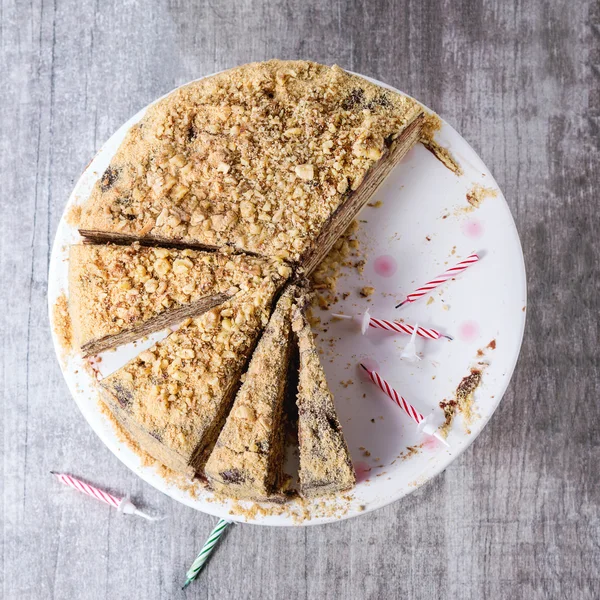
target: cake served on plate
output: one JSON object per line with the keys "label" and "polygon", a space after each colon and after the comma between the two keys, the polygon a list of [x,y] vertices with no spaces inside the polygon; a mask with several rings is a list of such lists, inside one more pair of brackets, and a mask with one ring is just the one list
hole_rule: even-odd
{"label": "cake served on plate", "polygon": [[[89,244],[71,247],[69,303],[78,345],[85,355],[107,349],[185,320],[179,329],[100,382],[106,404],[143,450],[174,470],[204,476],[217,491],[239,498],[281,499],[283,428],[282,410],[291,353],[297,343],[300,350],[297,399],[299,413],[300,493],[306,497],[349,489],[354,483],[354,471],[305,313],[306,293],[294,283],[313,272],[386,176],[421,136],[425,114],[418,102],[341,70],[309,62],[274,60],[242,66],[183,86],[154,104],[129,132],[82,208],[79,231]],[[293,309],[295,335],[290,332]]]}

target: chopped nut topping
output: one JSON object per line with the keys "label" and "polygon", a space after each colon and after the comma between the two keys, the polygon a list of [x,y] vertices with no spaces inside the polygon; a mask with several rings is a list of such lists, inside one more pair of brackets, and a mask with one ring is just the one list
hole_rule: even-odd
{"label": "chopped nut topping", "polygon": [[295,167],[296,175],[302,179],[307,180],[312,180],[314,177],[314,169],[313,165],[309,164],[305,164],[303,165],[299,165]]}
{"label": "chopped nut topping", "polygon": [[212,295],[223,293],[230,295],[258,284],[264,279],[278,281],[291,275],[291,269],[276,258],[269,260],[239,255],[230,256],[222,253],[142,247],[138,245],[128,246],[86,244],[71,246],[69,266],[70,289],[74,290],[69,301],[76,343],[81,346],[107,336],[113,336],[162,314],[166,308],[186,305]]}
{"label": "chopped nut topping", "polygon": [[[81,212],[80,226],[86,230],[221,247],[228,245],[239,250],[298,261],[350,190],[356,190],[371,167],[383,156],[386,140],[394,139],[423,109],[414,101],[339,69],[302,61],[271,61],[242,66],[184,86],[149,108],[140,125],[133,126]],[[295,229],[298,234],[279,237]]]}
{"label": "chopped nut topping", "polygon": [[[147,433],[158,434],[159,441],[149,450],[160,461],[182,470],[196,457],[202,455],[202,449],[212,446],[220,430],[221,424],[229,408],[233,391],[262,327],[268,318],[271,302],[277,286],[267,279],[251,291],[246,292],[194,319],[102,381],[101,385],[110,393],[106,400],[120,406],[137,425]],[[246,313],[247,319],[240,325],[235,325],[235,317],[242,312]],[[232,311],[233,320],[222,316],[223,311]],[[227,330],[222,327],[226,320],[231,325]],[[253,416],[249,410],[244,416],[250,420]],[[194,463],[197,470],[201,465]]]}

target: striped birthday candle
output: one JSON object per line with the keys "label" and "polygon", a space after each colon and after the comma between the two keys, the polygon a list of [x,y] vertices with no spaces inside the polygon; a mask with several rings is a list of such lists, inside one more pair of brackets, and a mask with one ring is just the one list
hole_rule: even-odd
{"label": "striped birthday candle", "polygon": [[372,382],[376,385],[402,409],[419,427],[419,431],[433,436],[447,446],[449,445],[436,428],[427,422],[427,418],[412,405],[401,396],[386,380],[381,377],[377,371],[368,369],[364,364],[360,363],[360,365],[367,373]]}
{"label": "striped birthday candle", "polygon": [[182,588],[183,590],[195,580],[208,560],[214,548],[227,527],[231,524],[231,521],[221,518],[209,536],[201,550],[186,574],[186,580]]}
{"label": "striped birthday candle", "polygon": [[428,282],[407,296],[405,300],[396,305],[395,308],[399,308],[405,304],[413,302],[427,294],[432,290],[443,283],[455,277],[480,260],[479,256],[476,254],[472,254],[465,259],[443,273],[434,279]]}

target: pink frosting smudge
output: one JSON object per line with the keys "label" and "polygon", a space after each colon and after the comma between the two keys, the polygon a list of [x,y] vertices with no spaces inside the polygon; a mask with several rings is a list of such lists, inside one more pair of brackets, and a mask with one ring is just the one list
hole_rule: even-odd
{"label": "pink frosting smudge", "polygon": [[433,451],[437,450],[438,448],[443,447],[442,443],[434,437],[429,435],[423,435],[423,440],[421,445],[424,450]]}
{"label": "pink frosting smudge", "polygon": [[369,464],[363,461],[358,461],[354,463],[356,475],[356,479],[358,483],[365,480],[369,478],[371,470],[371,468]]}
{"label": "pink frosting smudge", "polygon": [[467,237],[476,238],[483,236],[483,226],[478,220],[472,219],[466,222],[463,227],[463,232]]}
{"label": "pink frosting smudge", "polygon": [[376,258],[374,262],[374,269],[377,274],[383,277],[390,277],[396,273],[397,269],[397,263],[395,258],[389,255],[383,255]]}
{"label": "pink frosting smudge", "polygon": [[479,335],[479,327],[477,323],[473,321],[466,321],[459,326],[459,338],[465,341],[472,341],[476,339]]}

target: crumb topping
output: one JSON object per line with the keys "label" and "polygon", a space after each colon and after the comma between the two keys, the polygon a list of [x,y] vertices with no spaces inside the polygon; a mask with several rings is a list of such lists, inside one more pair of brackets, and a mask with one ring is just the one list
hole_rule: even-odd
{"label": "crumb topping", "polygon": [[276,486],[280,481],[283,456],[283,439],[282,430],[283,404],[291,341],[291,312],[294,289],[292,285],[281,297],[255,351],[229,416],[206,466],[205,472],[216,491],[221,491],[230,496],[248,499],[266,499],[277,491]]}
{"label": "crumb topping", "polygon": [[81,223],[82,230],[173,240],[216,247],[227,245],[255,253],[297,261],[347,194],[359,186],[369,169],[383,156],[386,147],[422,110],[417,102],[347,73],[337,66],[329,67],[309,62],[276,60],[239,67],[180,88],[150,108],[141,122],[132,128],[108,168],[98,182],[82,212]]}
{"label": "crumb topping", "polygon": [[229,255],[217,252],[204,252],[188,249],[182,250],[141,246],[137,244],[129,245],[73,245],[70,250],[70,309],[75,331],[76,343],[80,346],[105,336],[114,335],[174,308],[190,304],[210,295],[225,293],[231,296],[240,291],[247,291],[267,277],[289,276],[291,272],[289,267],[274,259],[269,260],[241,255]]}
{"label": "crumb topping", "polygon": [[102,386],[112,394],[119,406],[145,431],[189,462],[199,445],[203,447],[213,442],[218,434],[237,381],[259,334],[268,321],[270,304],[276,291],[274,283],[267,279],[259,287],[248,292],[241,292],[233,299],[188,322],[164,340],[144,352],[101,382]]}
{"label": "crumb topping", "polygon": [[497,197],[497,191],[492,188],[488,188],[483,186],[479,184],[474,184],[470,190],[466,194],[466,198],[468,203],[474,208],[478,208],[485,199],[489,197]]}
{"label": "crumb topping", "polygon": [[335,409],[332,394],[329,389],[310,327],[303,313],[302,306],[295,310],[292,327],[298,338],[300,362],[297,403],[298,407],[298,431],[300,462],[299,476],[300,482],[300,493],[306,497],[349,489],[354,486],[356,478],[354,469]]}
{"label": "crumb topping", "polygon": [[440,401],[440,407],[444,411],[445,417],[445,422],[442,428],[442,432],[447,435],[457,412],[463,413],[466,425],[468,425],[472,419],[472,411],[474,399],[474,394],[481,382],[482,376],[482,372],[477,369],[472,369],[469,375],[463,378],[457,388],[455,395],[455,399]]}
{"label": "crumb topping", "polygon": [[336,291],[337,287],[337,282],[342,273],[342,267],[354,265],[360,273],[364,262],[360,260],[353,262],[350,258],[358,258],[360,245],[359,241],[355,234],[359,227],[358,221],[354,220],[343,235],[339,238],[329,252],[311,275],[311,288],[317,292],[312,296],[314,303],[321,308],[326,309],[337,301]]}
{"label": "crumb topping", "polygon": [[71,319],[69,313],[68,304],[66,296],[63,292],[58,298],[53,308],[54,331],[58,339],[63,352],[69,352],[72,348],[73,339]]}

